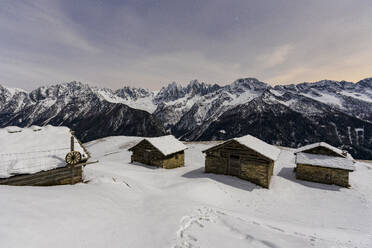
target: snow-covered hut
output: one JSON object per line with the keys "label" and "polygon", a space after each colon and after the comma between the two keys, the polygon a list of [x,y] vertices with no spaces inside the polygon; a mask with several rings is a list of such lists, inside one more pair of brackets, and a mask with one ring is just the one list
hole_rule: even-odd
{"label": "snow-covered hut", "polygon": [[82,144],[67,127],[56,127],[48,125],[44,127],[33,126],[29,128],[10,127],[0,128],[0,143],[1,147],[0,154],[0,184],[15,185],[44,186],[52,185],[73,184],[82,181],[82,167],[90,156],[88,152]]}
{"label": "snow-covered hut", "polygon": [[205,164],[205,172],[210,173],[223,174],[235,176],[247,180],[264,187],[269,188],[271,177],[273,173],[274,164],[280,153],[280,149],[250,135],[248,135],[241,137],[232,139],[203,151],[206,155]]}
{"label": "snow-covered hut", "polygon": [[295,150],[295,154],[300,152],[304,152],[313,154],[326,155],[331,156],[342,157],[346,158],[353,159],[353,158],[347,151],[339,149],[325,142],[317,142],[319,143],[315,143],[300,147]]}
{"label": "snow-covered hut", "polygon": [[296,179],[328,184],[333,184],[345,187],[349,187],[349,172],[354,171],[354,161],[351,155],[345,151],[343,151],[324,142],[312,144],[299,148],[294,152],[296,155]]}
{"label": "snow-covered hut", "polygon": [[128,150],[133,152],[131,158],[131,162],[139,162],[144,164],[156,166],[168,169],[184,166],[184,151],[187,147],[181,142],[172,135],[165,136],[150,138],[146,138],[142,140],[137,144],[129,149]]}

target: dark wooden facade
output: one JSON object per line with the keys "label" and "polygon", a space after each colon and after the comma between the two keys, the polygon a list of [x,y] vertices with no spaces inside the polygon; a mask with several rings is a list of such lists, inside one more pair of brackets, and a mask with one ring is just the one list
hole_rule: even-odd
{"label": "dark wooden facade", "polygon": [[269,188],[271,177],[273,174],[274,161],[251,149],[234,140],[232,140],[203,151],[206,155],[205,166],[205,173],[212,173],[236,176],[249,181],[266,188]]}
{"label": "dark wooden facade", "polygon": [[184,151],[180,151],[166,156],[162,154],[159,150],[146,140],[143,140],[128,150],[133,152],[131,156],[131,162],[137,162],[145,164],[159,167],[167,169],[170,169],[184,166]]}
{"label": "dark wooden facade", "polygon": [[30,174],[17,175],[7,178],[0,179],[0,185],[26,186],[48,186],[57,185],[74,184],[82,181],[83,177],[82,176],[82,165],[77,165],[73,167],[66,166],[46,171],[36,172],[38,173]]}

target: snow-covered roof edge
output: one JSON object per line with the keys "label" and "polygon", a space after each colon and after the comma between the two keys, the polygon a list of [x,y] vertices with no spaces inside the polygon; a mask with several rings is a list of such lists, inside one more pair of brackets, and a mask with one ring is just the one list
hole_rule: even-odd
{"label": "snow-covered roof edge", "polygon": [[132,147],[128,149],[130,151],[139,144],[145,140],[151,144],[157,149],[165,156],[167,156],[184,150],[188,147],[185,145],[180,141],[172,135],[168,135],[164,136],[147,138],[142,139],[142,140]]}
{"label": "snow-covered roof edge", "polygon": [[353,158],[347,151],[345,156],[344,151],[329,144],[325,142],[318,142],[316,143],[310,144],[296,149],[294,152],[295,154],[301,152],[312,149],[318,147],[323,147],[328,149],[343,157],[354,160],[353,159]]}
{"label": "snow-covered roof edge", "polygon": [[299,152],[299,153],[296,154],[296,163],[321,167],[332,168],[342,169],[352,171],[356,170],[355,169],[354,165],[354,161],[346,158],[330,156],[325,155],[313,154]]}
{"label": "snow-covered roof edge", "polygon": [[256,152],[274,161],[278,158],[280,153],[280,149],[261,140],[251,135],[248,135],[237,138],[234,138],[226,141],[221,144],[211,147],[203,151],[203,153],[209,150],[223,145],[231,141],[235,141],[244,146],[255,151]]}

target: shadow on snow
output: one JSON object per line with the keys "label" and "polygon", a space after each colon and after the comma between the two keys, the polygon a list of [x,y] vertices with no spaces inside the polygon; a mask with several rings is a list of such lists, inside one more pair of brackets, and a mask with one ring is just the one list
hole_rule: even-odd
{"label": "shadow on snow", "polygon": [[331,185],[313,182],[305,181],[298,179],[296,179],[296,175],[293,167],[283,167],[279,172],[277,176],[283,177],[284,178],[288,180],[304,186],[306,187],[324,190],[335,191],[340,191],[340,190],[342,187],[335,185]]}
{"label": "shadow on snow", "polygon": [[132,162],[128,164],[135,166],[139,166],[149,169],[156,170],[161,168],[161,167],[150,165],[145,164],[137,162]]}
{"label": "shadow on snow", "polygon": [[264,188],[248,181],[239,178],[234,176],[210,173],[205,173],[204,171],[204,167],[203,167],[188,172],[182,175],[182,177],[189,178],[207,178],[232,187],[247,191],[252,191],[256,189],[264,189]]}

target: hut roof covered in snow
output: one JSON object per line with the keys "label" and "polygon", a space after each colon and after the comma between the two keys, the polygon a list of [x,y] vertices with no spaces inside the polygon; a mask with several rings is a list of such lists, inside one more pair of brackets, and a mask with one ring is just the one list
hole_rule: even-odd
{"label": "hut roof covered in snow", "polygon": [[[2,128],[0,130],[0,178],[5,178],[19,174],[31,174],[56,168],[66,166],[65,157],[70,150],[70,140],[71,136],[70,129],[66,127],[57,127],[48,125],[44,127],[33,126],[29,128],[10,127]],[[83,159],[87,159],[89,155],[82,145],[75,138],[74,146],[74,150],[81,153]]]}
{"label": "hut roof covered in snow", "polygon": [[[218,145],[219,146],[220,146],[226,143],[226,142],[235,141],[248,148],[253,150],[258,153],[274,161],[277,159],[280,153],[280,149],[261,140],[255,137],[250,135],[246,135],[238,138],[234,138],[227,141],[222,144]],[[209,149],[213,149],[216,147],[213,147],[206,150],[207,152]]]}
{"label": "hut roof covered in snow", "polygon": [[[147,141],[151,144],[157,149],[165,156],[167,156],[184,150],[187,149],[187,146],[177,139],[172,135],[166,135],[168,136],[163,136],[143,139]],[[139,144],[139,143],[137,144],[128,150],[131,150]]]}
{"label": "hut roof covered in snow", "polygon": [[324,155],[305,153],[300,152],[296,154],[296,163],[301,164],[317,166],[321,167],[334,168],[347,170],[352,171],[356,170],[355,169],[354,165],[353,167],[354,161],[349,159],[340,157],[336,157],[325,155]]}
{"label": "hut roof covered in snow", "polygon": [[353,157],[348,153],[347,152],[337,148],[325,142],[317,142],[319,143],[315,143],[304,146],[299,148],[294,151],[295,154],[301,152],[302,152],[318,147],[322,147],[330,150],[339,155],[343,157],[345,157],[349,159],[353,159]]}

